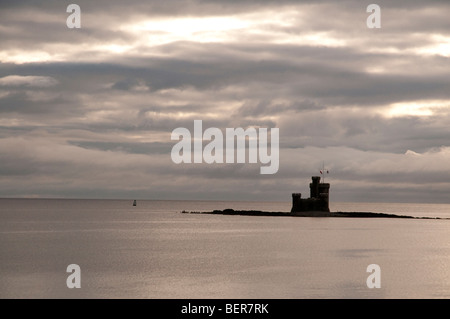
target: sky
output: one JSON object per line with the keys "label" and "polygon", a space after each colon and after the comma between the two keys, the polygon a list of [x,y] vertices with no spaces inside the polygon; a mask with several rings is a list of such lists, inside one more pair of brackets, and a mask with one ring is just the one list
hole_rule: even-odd
{"label": "sky", "polygon": [[[291,201],[291,193],[299,192],[308,197],[310,180],[325,165],[332,201],[407,202],[450,202],[450,2],[434,0],[361,1],[357,0],[273,1],[259,0],[120,1],[116,0],[26,1],[2,0],[0,6],[0,197],[140,199],[245,200]],[[173,163],[170,152],[177,141],[171,140],[171,132],[180,126],[193,132],[194,120],[203,120],[203,128],[279,128],[279,170],[274,174],[260,175],[261,163]],[[368,28],[366,7],[373,2],[381,8],[381,28]],[[73,2],[81,8],[81,28],[68,28],[66,21],[70,14],[65,10]]]}

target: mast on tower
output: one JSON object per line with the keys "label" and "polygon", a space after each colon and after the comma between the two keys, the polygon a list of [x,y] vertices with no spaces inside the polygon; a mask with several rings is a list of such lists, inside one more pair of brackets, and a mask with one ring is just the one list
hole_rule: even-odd
{"label": "mast on tower", "polygon": [[321,171],[320,169],[320,173],[322,177],[322,182],[320,183],[325,183],[325,175],[328,174],[329,174],[329,170],[325,168],[324,161],[323,164]]}

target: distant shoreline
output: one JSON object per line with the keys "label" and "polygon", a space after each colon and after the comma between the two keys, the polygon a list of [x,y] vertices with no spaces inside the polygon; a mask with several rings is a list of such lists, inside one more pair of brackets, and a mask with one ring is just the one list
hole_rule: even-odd
{"label": "distant shoreline", "polygon": [[400,215],[383,213],[365,212],[318,212],[320,211],[308,212],[295,213],[285,212],[273,212],[254,210],[243,210],[226,209],[222,210],[215,210],[207,212],[196,212],[183,211],[180,213],[191,214],[202,214],[225,215],[248,216],[261,216],[284,217],[331,217],[338,218],[336,217],[353,218],[392,218],[415,219],[447,219],[449,218],[431,217],[417,217],[405,215]]}

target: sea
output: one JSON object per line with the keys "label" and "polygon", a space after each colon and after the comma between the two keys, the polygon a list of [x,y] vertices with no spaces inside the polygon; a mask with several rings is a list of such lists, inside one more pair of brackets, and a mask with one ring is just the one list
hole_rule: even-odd
{"label": "sea", "polygon": [[0,298],[29,299],[39,298],[112,299],[118,298],[131,299],[332,299],[445,299],[450,297],[450,218],[450,204],[368,203],[331,203],[331,211],[366,211],[432,218],[426,219],[286,217],[262,216],[236,216],[181,213],[185,211],[201,212],[228,208],[245,210],[290,211],[290,202],[177,201],[139,200],[133,207],[132,200],[32,199],[0,199]]}

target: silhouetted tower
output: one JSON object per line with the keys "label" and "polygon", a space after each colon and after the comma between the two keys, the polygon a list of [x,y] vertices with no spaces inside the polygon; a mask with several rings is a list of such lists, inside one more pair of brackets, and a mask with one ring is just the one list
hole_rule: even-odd
{"label": "silhouetted tower", "polygon": [[302,193],[293,193],[292,196],[292,207],[291,212],[298,212],[303,211],[302,205],[301,194]]}
{"label": "silhouetted tower", "polygon": [[319,211],[329,212],[329,195],[330,183],[320,183],[321,176],[313,176],[310,185],[310,198],[306,199],[301,199],[301,193],[292,193],[292,207],[291,212]]}
{"label": "silhouetted tower", "polygon": [[329,212],[329,194],[330,184],[328,183],[319,183],[318,188],[318,193],[320,201],[321,201],[320,208],[321,211],[325,211]]}
{"label": "silhouetted tower", "polygon": [[312,183],[310,183],[310,198],[319,198],[319,192],[320,176],[313,176],[312,179]]}

